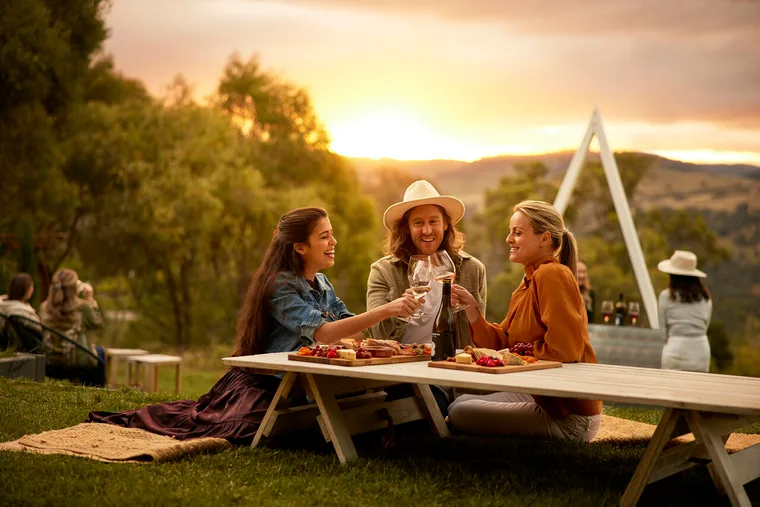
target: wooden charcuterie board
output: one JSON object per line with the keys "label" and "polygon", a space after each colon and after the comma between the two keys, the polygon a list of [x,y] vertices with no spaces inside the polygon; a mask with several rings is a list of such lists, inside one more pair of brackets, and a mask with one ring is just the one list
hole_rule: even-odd
{"label": "wooden charcuterie board", "polygon": [[562,362],[539,360],[536,362],[524,365],[510,365],[498,367],[488,367],[475,364],[465,364],[446,361],[432,361],[427,365],[430,367],[457,370],[489,373],[494,374],[502,374],[523,371],[538,370],[562,367]]}
{"label": "wooden charcuterie board", "polygon": [[347,359],[297,355],[298,354],[288,354],[288,360],[310,362],[324,364],[353,367],[358,366],[378,365],[400,363],[426,361],[431,361],[431,356],[425,355],[407,356],[401,355],[382,358],[361,359],[353,360]]}

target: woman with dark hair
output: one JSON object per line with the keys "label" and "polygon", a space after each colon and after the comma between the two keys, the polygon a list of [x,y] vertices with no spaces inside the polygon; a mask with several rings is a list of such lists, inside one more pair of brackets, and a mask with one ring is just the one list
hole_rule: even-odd
{"label": "woman with dark hair", "polygon": [[[472,331],[474,343],[478,346],[498,350],[514,346],[518,343],[530,344],[537,359],[571,363],[576,362],[597,363],[596,357],[589,340],[586,311],[576,277],[578,253],[574,235],[566,228],[562,217],[555,207],[543,201],[523,201],[514,207],[507,239],[510,261],[524,266],[525,275],[519,287],[513,292],[507,316],[501,324],[488,323],[473,303],[475,299],[464,287],[454,286],[452,290],[452,302],[471,303],[466,311]],[[486,395],[462,395],[449,406],[449,421],[460,431],[477,434],[540,436],[583,441],[591,441],[600,428],[602,401],[596,400],[562,398],[515,393],[495,393]]]}
{"label": "woman with dark hair", "polygon": [[660,293],[658,304],[658,309],[660,328],[665,330],[666,340],[662,353],[662,368],[688,371],[709,372],[711,352],[706,332],[710,323],[713,305],[709,291],[701,279],[708,275],[697,269],[697,257],[693,252],[676,250],[670,259],[659,262],[658,269],[670,275],[668,288]]}
{"label": "woman with dark hair", "polygon": [[46,375],[56,378],[78,380],[85,384],[100,386],[105,386],[105,352],[102,346],[91,343],[88,332],[101,329],[103,325],[102,315],[93,295],[91,286],[80,282],[76,271],[69,269],[61,269],[54,274],[47,298],[42,304],[40,311],[43,324],[70,338],[102,359],[100,363],[94,357],[70,342],[62,339],[53,333],[43,330],[43,343],[47,362]]}
{"label": "woman with dark hair", "polygon": [[[402,201],[388,207],[382,219],[387,230],[385,256],[372,264],[367,287],[367,310],[376,308],[399,296],[410,288],[406,270],[411,255],[429,255],[441,250],[446,250],[457,268],[455,281],[473,294],[479,311],[486,312],[486,267],[477,259],[464,251],[464,235],[456,230],[456,224],[464,217],[465,207],[461,200],[452,196],[442,196],[428,181],[420,180],[411,184],[406,190]],[[425,296],[423,307],[424,316],[409,322],[396,318],[385,320],[372,327],[372,334],[375,338],[390,339],[408,343],[429,341],[435,317],[441,304],[442,284],[437,281]],[[458,338],[457,349],[472,344],[467,318],[462,311],[454,314]]]}
{"label": "woman with dark hair", "polygon": [[[234,356],[294,351],[304,345],[335,342],[343,338],[363,336],[361,331],[391,316],[410,316],[420,305],[412,296],[402,296],[376,309],[357,315],[350,312],[338,297],[326,276],[318,271],[334,266],[337,242],[327,214],[322,208],[297,208],[285,214],[278,223],[263,259],[252,279],[238,320]],[[251,442],[281,380],[277,377],[252,373],[240,368],[232,368],[209,392],[197,401],[188,400],[152,405],[141,409],[119,413],[91,412],[88,420],[138,428],[180,439],[207,437],[225,438],[234,443]]]}
{"label": "woman with dark hair", "polygon": [[[34,292],[34,285],[32,277],[29,274],[21,272],[13,276],[10,282],[7,295],[0,296],[0,313],[8,317],[12,315],[17,315],[38,322],[41,320],[29,302]],[[5,324],[4,318],[0,323],[0,330],[1,332]]]}

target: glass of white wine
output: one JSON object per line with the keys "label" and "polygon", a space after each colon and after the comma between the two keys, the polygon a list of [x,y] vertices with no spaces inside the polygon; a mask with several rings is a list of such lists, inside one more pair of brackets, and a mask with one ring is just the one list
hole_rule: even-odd
{"label": "glass of white wine", "polygon": [[[434,275],[430,258],[428,255],[414,255],[410,257],[408,267],[408,277],[409,285],[415,299],[419,300],[423,297],[431,290],[434,279]],[[421,308],[410,317],[417,318],[430,315],[421,310]]]}
{"label": "glass of white wine", "polygon": [[[430,261],[434,272],[436,281],[442,282],[447,279],[451,280],[452,285],[456,276],[456,267],[450,256],[445,250],[441,250],[430,255]],[[458,312],[469,307],[469,305],[463,304],[456,305],[452,305],[452,309],[454,312]]]}

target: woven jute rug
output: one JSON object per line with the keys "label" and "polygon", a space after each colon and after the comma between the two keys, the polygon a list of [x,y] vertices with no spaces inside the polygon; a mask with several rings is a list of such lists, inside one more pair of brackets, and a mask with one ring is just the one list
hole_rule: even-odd
{"label": "woven jute rug", "polygon": [[141,429],[120,427],[108,424],[96,423],[83,423],[72,427],[25,436],[15,441],[0,443],[0,451],[19,451],[43,454],[61,454],[77,456],[105,462],[118,463],[151,463],[168,461],[190,454],[231,447],[229,441],[218,438],[203,438],[181,441],[167,436],[157,435]]}
{"label": "woven jute rug", "polygon": [[[603,414],[599,431],[593,442],[617,442],[621,443],[639,441],[647,443],[651,438],[657,426],[645,423],[623,419]],[[760,435],[754,434],[748,434],[732,433],[729,438],[726,444],[726,449],[730,452],[736,452],[756,444],[760,442]],[[689,442],[695,439],[691,433],[674,439],[673,443]]]}

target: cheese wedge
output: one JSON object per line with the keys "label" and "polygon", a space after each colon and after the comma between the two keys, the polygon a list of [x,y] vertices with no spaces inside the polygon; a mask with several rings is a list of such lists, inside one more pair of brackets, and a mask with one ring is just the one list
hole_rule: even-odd
{"label": "cheese wedge", "polygon": [[338,351],[337,349],[338,357],[341,359],[356,360],[356,350],[340,349]]}
{"label": "cheese wedge", "polygon": [[455,362],[461,364],[472,364],[473,362],[473,358],[471,354],[465,353],[461,353],[455,356]]}

